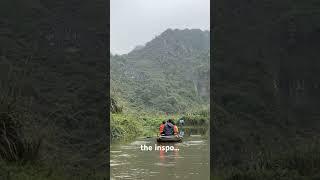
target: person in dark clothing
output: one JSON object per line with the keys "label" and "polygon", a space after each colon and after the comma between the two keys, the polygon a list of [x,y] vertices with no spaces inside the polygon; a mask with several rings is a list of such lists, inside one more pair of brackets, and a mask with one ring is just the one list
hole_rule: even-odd
{"label": "person in dark clothing", "polygon": [[181,119],[179,121],[180,126],[183,126],[184,125],[184,121],[185,120]]}
{"label": "person in dark clothing", "polygon": [[170,118],[166,123],[164,127],[164,132],[165,136],[169,136],[174,135],[174,127],[173,122]]}

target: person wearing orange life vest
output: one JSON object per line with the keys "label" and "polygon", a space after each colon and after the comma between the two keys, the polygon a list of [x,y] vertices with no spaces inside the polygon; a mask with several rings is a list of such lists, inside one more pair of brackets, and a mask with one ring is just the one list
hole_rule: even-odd
{"label": "person wearing orange life vest", "polygon": [[173,121],[174,129],[174,135],[178,135],[179,133],[179,131],[177,126]]}
{"label": "person wearing orange life vest", "polygon": [[164,130],[165,124],[166,123],[164,120],[160,126],[159,130],[159,134],[162,135],[164,134]]}

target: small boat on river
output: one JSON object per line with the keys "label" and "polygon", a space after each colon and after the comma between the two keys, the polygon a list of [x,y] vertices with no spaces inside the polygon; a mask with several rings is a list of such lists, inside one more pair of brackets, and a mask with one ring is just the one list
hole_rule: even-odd
{"label": "small boat on river", "polygon": [[157,138],[157,142],[181,142],[182,141],[182,137],[180,136],[160,136],[158,137]]}

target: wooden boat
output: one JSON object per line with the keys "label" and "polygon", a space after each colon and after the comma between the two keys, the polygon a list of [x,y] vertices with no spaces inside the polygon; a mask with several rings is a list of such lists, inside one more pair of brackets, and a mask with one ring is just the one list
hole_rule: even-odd
{"label": "wooden boat", "polygon": [[182,141],[182,137],[180,136],[160,136],[158,137],[157,138],[157,142],[181,142]]}

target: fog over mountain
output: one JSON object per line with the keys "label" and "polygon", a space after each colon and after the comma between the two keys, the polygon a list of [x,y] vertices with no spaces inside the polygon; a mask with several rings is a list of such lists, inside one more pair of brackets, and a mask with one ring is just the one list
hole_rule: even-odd
{"label": "fog over mountain", "polygon": [[190,28],[188,29],[199,28],[203,30],[209,30],[210,22],[210,7],[209,9],[210,1],[208,0],[155,0],[111,0],[110,34],[111,50],[112,54],[125,54],[133,50],[136,45],[143,45],[167,29],[168,27],[181,29]]}

